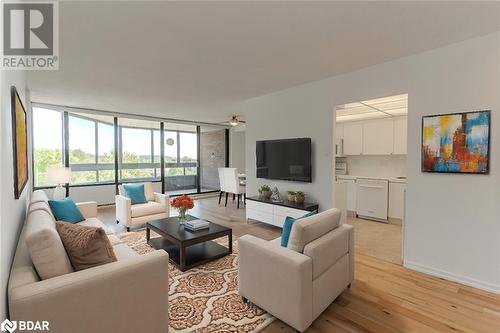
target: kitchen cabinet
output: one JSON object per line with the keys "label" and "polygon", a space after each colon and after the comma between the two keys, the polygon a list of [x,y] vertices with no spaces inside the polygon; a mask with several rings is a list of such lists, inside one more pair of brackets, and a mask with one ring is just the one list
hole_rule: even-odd
{"label": "kitchen cabinet", "polygon": [[389,217],[399,219],[403,219],[404,209],[404,201],[406,185],[405,183],[397,183],[389,182]]}
{"label": "kitchen cabinet", "polygon": [[343,142],[344,141],[343,136],[344,128],[342,124],[336,124],[335,133],[335,152],[336,156],[340,156],[344,155]]}
{"label": "kitchen cabinet", "polygon": [[347,184],[347,211],[350,211],[355,212],[356,210],[356,190],[357,192],[356,185],[356,180],[354,179],[344,179],[346,180],[342,180]]}
{"label": "kitchen cabinet", "polygon": [[336,155],[387,155],[396,154],[403,155],[407,154],[407,116],[373,120],[369,120],[336,124],[335,142],[336,146]]}
{"label": "kitchen cabinet", "polygon": [[401,155],[407,154],[407,117],[394,118],[394,142],[393,153],[396,154],[403,154]]}
{"label": "kitchen cabinet", "polygon": [[386,119],[374,121],[370,121],[363,124],[363,149],[362,153],[366,155],[389,155],[393,153],[394,145],[394,122],[392,118],[390,119]]}
{"label": "kitchen cabinet", "polygon": [[363,124],[359,123],[347,123],[343,125],[343,155],[361,155],[363,152]]}

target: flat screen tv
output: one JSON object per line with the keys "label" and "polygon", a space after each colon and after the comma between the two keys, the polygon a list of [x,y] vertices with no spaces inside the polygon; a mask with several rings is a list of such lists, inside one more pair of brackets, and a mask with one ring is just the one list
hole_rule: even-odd
{"label": "flat screen tv", "polygon": [[296,138],[294,139],[270,140],[256,142],[256,156],[257,178],[283,180],[305,182],[312,182],[311,171],[311,138]]}

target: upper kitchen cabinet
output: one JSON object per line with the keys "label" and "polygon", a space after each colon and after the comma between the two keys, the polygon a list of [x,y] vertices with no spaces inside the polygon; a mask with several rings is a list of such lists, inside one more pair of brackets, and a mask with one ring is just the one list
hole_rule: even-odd
{"label": "upper kitchen cabinet", "polygon": [[394,143],[393,154],[399,154],[403,155],[407,154],[407,117],[394,118]]}
{"label": "upper kitchen cabinet", "polygon": [[343,126],[343,155],[361,155],[363,152],[363,125],[360,123],[344,123]]}
{"label": "upper kitchen cabinet", "polygon": [[394,145],[394,122],[392,118],[387,119],[368,121],[363,124],[363,149],[362,153],[368,155],[388,155],[393,153]]}

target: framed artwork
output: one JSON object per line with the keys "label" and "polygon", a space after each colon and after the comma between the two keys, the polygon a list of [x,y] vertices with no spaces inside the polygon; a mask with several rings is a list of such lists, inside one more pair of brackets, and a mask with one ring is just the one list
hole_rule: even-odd
{"label": "framed artwork", "polygon": [[22,192],[28,181],[28,163],[27,117],[25,109],[17,92],[16,88],[12,85],[11,90],[11,102],[12,124],[13,159],[14,175],[14,191],[15,199],[19,199]]}
{"label": "framed artwork", "polygon": [[422,172],[449,173],[476,174],[489,174],[490,146],[490,127],[491,111],[475,111],[471,112],[429,116],[423,117],[422,124]]}

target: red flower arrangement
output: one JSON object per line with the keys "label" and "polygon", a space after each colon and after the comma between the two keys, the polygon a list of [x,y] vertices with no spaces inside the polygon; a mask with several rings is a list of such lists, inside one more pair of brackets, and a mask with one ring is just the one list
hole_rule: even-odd
{"label": "red flower arrangement", "polygon": [[179,213],[179,220],[182,224],[187,219],[186,214],[188,210],[194,208],[194,200],[188,196],[187,195],[183,195],[173,199],[171,202],[171,206],[177,209]]}

